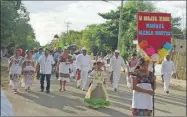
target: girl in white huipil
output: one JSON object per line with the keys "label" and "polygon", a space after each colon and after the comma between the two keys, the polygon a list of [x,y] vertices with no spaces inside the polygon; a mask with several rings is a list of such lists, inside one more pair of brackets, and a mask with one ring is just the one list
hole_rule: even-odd
{"label": "girl in white huipil", "polygon": [[34,60],[32,58],[32,52],[31,51],[27,51],[26,54],[25,59],[22,66],[23,70],[24,79],[23,82],[24,80],[24,85],[25,91],[29,91],[30,90],[30,86],[32,85],[34,78],[35,69],[34,64],[35,66]]}
{"label": "girl in white huipil", "polygon": [[17,49],[15,52],[15,55],[11,57],[10,56],[9,63],[9,68],[10,82],[10,86],[12,86],[13,90],[14,93],[18,93],[17,89],[18,89],[19,84],[22,71],[22,64],[24,59],[23,57],[19,55],[19,51]]}
{"label": "girl in white huipil", "polygon": [[66,88],[65,87],[67,82],[70,82],[70,73],[69,68],[70,70],[70,64],[72,64],[71,55],[70,57],[69,53],[67,49],[65,49],[62,55],[61,55],[59,60],[57,64],[57,71],[59,74],[59,79],[58,79],[60,82],[60,87],[59,91],[62,91],[62,84],[63,86],[63,91],[66,91]]}
{"label": "girl in white huipil", "polygon": [[[133,91],[132,104],[132,115],[135,116],[151,116],[153,108],[153,104],[152,99],[153,99],[152,95],[154,94],[154,90],[156,89],[156,80],[155,76],[150,75],[148,67],[149,66],[149,62],[145,61],[145,59],[141,57],[137,64],[137,68],[136,66],[134,74],[132,74],[132,87]],[[152,87],[152,83],[154,83],[154,87]]]}

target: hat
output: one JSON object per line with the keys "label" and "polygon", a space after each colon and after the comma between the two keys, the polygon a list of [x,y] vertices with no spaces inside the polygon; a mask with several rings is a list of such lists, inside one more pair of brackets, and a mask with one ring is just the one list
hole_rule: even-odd
{"label": "hat", "polygon": [[80,50],[84,51],[82,50],[88,50],[84,47]]}
{"label": "hat", "polygon": [[120,51],[119,50],[115,50],[115,53],[120,53]]}

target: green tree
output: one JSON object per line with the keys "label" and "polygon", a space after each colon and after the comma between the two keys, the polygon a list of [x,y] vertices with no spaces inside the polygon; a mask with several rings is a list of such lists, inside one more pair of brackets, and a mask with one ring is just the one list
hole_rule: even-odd
{"label": "green tree", "polygon": [[35,48],[32,46],[39,46],[39,44],[35,39],[35,35],[33,30],[31,26],[28,22],[30,20],[29,15],[29,13],[24,5],[25,4],[22,4],[21,0],[13,1],[7,1],[1,0],[1,45],[5,45],[9,50],[11,46],[12,47],[16,46],[21,47],[24,49],[31,49]]}

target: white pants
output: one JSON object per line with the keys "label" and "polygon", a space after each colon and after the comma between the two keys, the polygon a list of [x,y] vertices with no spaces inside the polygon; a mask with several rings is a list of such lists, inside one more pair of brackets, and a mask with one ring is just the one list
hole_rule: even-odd
{"label": "white pants", "polygon": [[164,86],[164,91],[169,91],[169,87],[170,83],[171,73],[165,73],[163,74]]}
{"label": "white pants", "polygon": [[113,72],[113,86],[114,90],[116,88],[118,88],[118,84],[120,79],[120,73],[117,73]]}
{"label": "white pants", "polygon": [[81,88],[84,89],[86,88],[88,76],[88,71],[81,71],[81,80],[80,78],[81,82]]}

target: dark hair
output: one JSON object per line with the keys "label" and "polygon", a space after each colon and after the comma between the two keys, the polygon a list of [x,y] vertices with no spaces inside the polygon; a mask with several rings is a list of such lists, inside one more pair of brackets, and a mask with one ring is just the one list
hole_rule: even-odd
{"label": "dark hair", "polygon": [[132,56],[137,56],[137,54],[135,53],[133,53]]}
{"label": "dark hair", "polygon": [[[135,66],[135,70],[141,69],[140,68],[140,66],[145,63],[145,60],[142,56],[139,60],[139,63],[138,61],[136,68]],[[141,60],[141,64],[140,62]]]}
{"label": "dark hair", "polygon": [[44,48],[39,48],[39,51],[42,51],[43,49]]}

